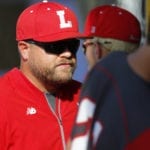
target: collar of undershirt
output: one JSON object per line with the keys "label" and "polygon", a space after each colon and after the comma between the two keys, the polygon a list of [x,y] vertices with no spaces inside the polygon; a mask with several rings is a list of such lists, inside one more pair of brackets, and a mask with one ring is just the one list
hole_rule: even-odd
{"label": "collar of undershirt", "polygon": [[55,111],[56,105],[56,98],[55,94],[47,93],[45,93],[45,95],[47,99],[49,104],[50,104],[54,111]]}

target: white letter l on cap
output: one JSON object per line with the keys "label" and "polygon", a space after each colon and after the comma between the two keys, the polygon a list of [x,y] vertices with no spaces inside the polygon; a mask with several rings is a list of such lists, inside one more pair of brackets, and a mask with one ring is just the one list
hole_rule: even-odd
{"label": "white letter l on cap", "polygon": [[68,28],[72,27],[72,23],[73,22],[69,21],[66,22],[64,14],[65,14],[65,11],[63,10],[59,10],[61,11],[57,11],[57,15],[59,16],[60,22],[60,28]]}

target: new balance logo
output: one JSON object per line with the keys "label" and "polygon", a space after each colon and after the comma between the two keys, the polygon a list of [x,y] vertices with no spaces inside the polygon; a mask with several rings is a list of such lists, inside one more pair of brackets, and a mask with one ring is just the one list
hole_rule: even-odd
{"label": "new balance logo", "polygon": [[33,107],[28,107],[26,113],[28,115],[33,115],[37,113],[36,109]]}

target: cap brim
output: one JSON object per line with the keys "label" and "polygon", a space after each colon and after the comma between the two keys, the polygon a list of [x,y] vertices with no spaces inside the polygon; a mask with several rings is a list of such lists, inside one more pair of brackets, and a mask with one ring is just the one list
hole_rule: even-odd
{"label": "cap brim", "polygon": [[45,36],[36,37],[32,40],[43,42],[53,42],[61,40],[69,39],[76,38],[83,39],[81,38],[85,38],[87,37],[83,34],[78,32],[66,32],[68,33],[64,32],[66,33],[58,33],[53,35],[49,35]]}

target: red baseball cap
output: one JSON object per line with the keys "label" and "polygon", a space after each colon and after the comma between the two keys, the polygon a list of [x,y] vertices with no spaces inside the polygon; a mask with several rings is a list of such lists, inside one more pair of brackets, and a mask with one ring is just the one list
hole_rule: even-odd
{"label": "red baseball cap", "polygon": [[42,42],[51,42],[66,39],[83,37],[83,36],[79,31],[78,22],[76,16],[72,10],[71,10],[67,7],[59,3],[43,1],[44,2],[39,2],[30,6],[23,11],[20,15],[17,22],[16,29],[16,39],[17,41],[22,40],[31,39]]}
{"label": "red baseball cap", "polygon": [[141,32],[140,23],[136,17],[133,14],[126,10],[117,6],[113,5],[103,5],[95,8],[90,11],[86,19],[85,24],[84,32],[87,37],[95,36],[105,38],[110,38],[124,41],[134,43],[140,43],[141,37]]}

